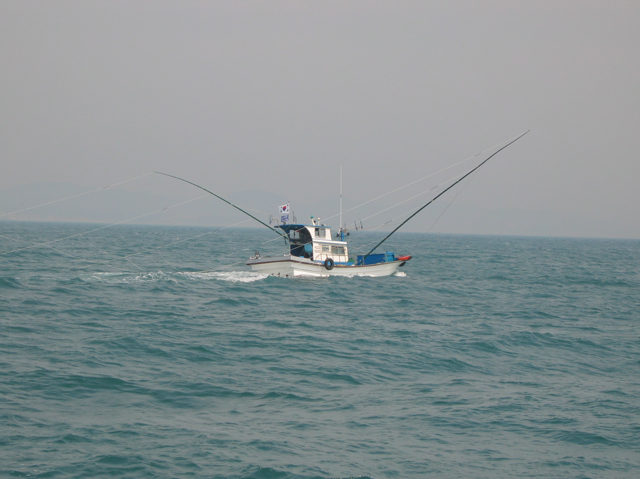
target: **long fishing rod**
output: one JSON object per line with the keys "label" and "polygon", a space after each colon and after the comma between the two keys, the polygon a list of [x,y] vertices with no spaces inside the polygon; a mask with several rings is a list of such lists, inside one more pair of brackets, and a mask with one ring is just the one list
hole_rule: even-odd
{"label": "long fishing rod", "polygon": [[531,130],[528,130],[499,149],[478,165],[460,178],[424,205],[417,210],[391,232],[364,256],[365,259],[391,236],[410,220],[445,193],[455,186],[482,166],[489,161],[492,157],[518,140],[528,133]]}
{"label": "long fishing rod", "polygon": [[287,241],[288,240],[288,236],[272,227],[239,207],[218,195],[205,188],[185,179],[172,175],[156,171],[155,170],[155,173],[176,179],[182,181],[198,188],[212,195],[247,215],[281,236]]}

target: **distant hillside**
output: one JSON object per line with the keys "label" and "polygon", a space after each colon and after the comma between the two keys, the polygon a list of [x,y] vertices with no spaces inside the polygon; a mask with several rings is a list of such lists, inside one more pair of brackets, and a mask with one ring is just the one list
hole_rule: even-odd
{"label": "distant hillside", "polygon": [[[0,220],[116,223],[209,226],[223,226],[256,227],[255,222],[230,206],[201,190],[194,188],[190,196],[137,192],[114,188],[87,193],[88,189],[69,183],[38,183],[0,190]],[[564,232],[563,236],[594,237],[607,237],[614,228],[605,218],[595,221],[574,215],[552,211],[532,211],[512,209],[486,209],[467,204],[438,201],[410,221],[402,231],[442,233],[548,236]],[[278,185],[275,192],[248,190],[229,195],[227,199],[267,223],[270,215],[277,219],[278,206],[289,201],[299,222],[308,223],[310,215],[326,220],[328,225],[338,228],[339,199],[333,197],[316,200],[305,198],[303,202],[286,196],[286,192]],[[365,229],[370,230],[385,225],[379,231],[388,231],[402,220],[403,214],[416,210],[417,204],[406,204],[389,209],[388,200],[374,202],[349,212],[359,202],[354,199],[346,199],[344,221],[352,229],[354,220],[362,219]],[[634,237],[631,225],[627,237]]]}
{"label": "distant hillside", "polygon": [[[37,183],[0,190],[0,220],[88,222],[112,223],[128,220],[132,223],[146,224],[199,225],[225,225],[244,220],[246,216],[214,197],[195,188],[191,196],[178,196],[141,192],[134,192],[115,188],[91,192],[86,188],[70,183]],[[276,216],[278,205],[286,202],[286,198],[280,195],[257,191],[239,193],[231,196],[227,200],[249,209],[260,219],[267,221],[269,213]]]}

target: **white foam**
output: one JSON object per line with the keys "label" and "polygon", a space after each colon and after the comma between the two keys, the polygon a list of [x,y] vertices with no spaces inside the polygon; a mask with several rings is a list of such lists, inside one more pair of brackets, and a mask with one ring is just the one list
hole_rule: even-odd
{"label": "white foam", "polygon": [[243,282],[248,283],[262,280],[268,277],[268,275],[256,273],[248,271],[228,271],[226,272],[196,272],[192,273],[188,272],[178,273],[181,276],[194,281],[201,280],[219,280],[233,282]]}
{"label": "white foam", "polygon": [[167,281],[177,283],[179,279],[186,279],[191,281],[214,280],[249,283],[265,279],[268,275],[245,271],[211,272],[188,272],[168,273],[161,271],[155,272],[127,273],[116,273],[102,272],[90,273],[79,276],[83,281],[92,282],[100,282],[112,284],[123,284]]}
{"label": "white foam", "polygon": [[93,281],[114,284],[121,284],[138,283],[164,281],[178,282],[172,276],[162,271],[156,272],[126,273],[114,273],[102,272],[90,273],[85,275],[81,275],[80,279],[89,282]]}

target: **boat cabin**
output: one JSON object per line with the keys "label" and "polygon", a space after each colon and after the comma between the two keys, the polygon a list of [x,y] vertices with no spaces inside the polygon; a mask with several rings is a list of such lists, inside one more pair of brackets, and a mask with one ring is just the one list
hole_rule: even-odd
{"label": "boat cabin", "polygon": [[283,224],[276,227],[281,229],[288,235],[290,242],[290,254],[294,256],[307,258],[319,262],[323,262],[330,258],[336,264],[348,264],[349,260],[347,242],[332,239],[331,229],[324,225]]}

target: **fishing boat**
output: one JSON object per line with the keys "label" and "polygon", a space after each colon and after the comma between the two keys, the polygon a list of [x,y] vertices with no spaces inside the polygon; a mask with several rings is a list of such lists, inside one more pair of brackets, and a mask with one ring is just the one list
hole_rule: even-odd
{"label": "fishing boat", "polygon": [[338,276],[387,276],[396,273],[412,256],[397,256],[392,252],[351,256],[342,229],[340,233],[341,240],[334,240],[330,228],[322,224],[317,224],[314,220],[311,225],[297,224],[286,224],[275,226],[287,236],[290,250],[284,255],[263,257],[257,252],[246,263],[254,272],[282,277],[313,276],[317,277]]}
{"label": "fishing boat", "polygon": [[[255,272],[282,277],[315,276],[323,277],[332,276],[386,276],[393,275],[413,257],[409,255],[396,256],[394,252],[375,253],[376,249],[415,216],[485,164],[494,156],[527,134],[529,130],[509,141],[469,171],[458,177],[452,179],[452,183],[437,195],[410,215],[365,254],[353,256],[349,252],[344,230],[341,226],[338,236],[340,240],[333,239],[330,228],[312,217],[311,224],[289,223],[289,204],[281,206],[280,214],[285,213],[280,224],[274,227],[208,189],[180,177],[156,171],[156,173],[179,180],[194,186],[214,196],[258,222],[284,238],[289,250],[284,255],[263,257],[258,252],[245,263]],[[340,223],[342,226],[342,169],[340,175]]]}

